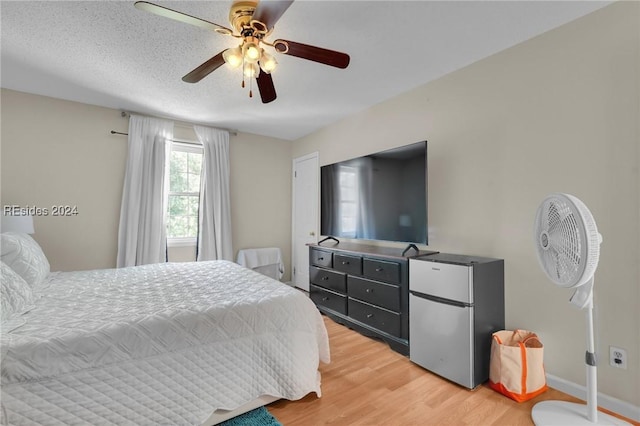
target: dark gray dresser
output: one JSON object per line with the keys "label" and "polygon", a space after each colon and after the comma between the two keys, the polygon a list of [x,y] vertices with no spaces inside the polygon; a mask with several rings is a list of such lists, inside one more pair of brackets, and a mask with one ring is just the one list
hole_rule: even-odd
{"label": "dark gray dresser", "polygon": [[409,355],[409,316],[408,259],[415,256],[436,253],[428,251],[417,252],[410,250],[406,256],[402,255],[403,248],[395,248],[372,246],[362,244],[342,242],[338,244],[316,245],[309,246],[310,282],[310,296],[320,311],[334,320],[355,330],[364,335],[381,339],[388,343],[392,349],[405,355]]}

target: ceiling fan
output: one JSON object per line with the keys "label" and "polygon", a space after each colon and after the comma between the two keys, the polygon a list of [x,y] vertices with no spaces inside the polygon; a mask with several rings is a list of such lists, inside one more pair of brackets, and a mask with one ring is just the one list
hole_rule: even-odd
{"label": "ceiling fan", "polygon": [[[343,69],[349,65],[350,57],[344,53],[287,40],[279,39],[269,43],[266,39],[271,35],[276,23],[293,2],[293,0],[233,0],[229,14],[229,20],[233,29],[155,4],[140,0],[134,4],[137,9],[185,23],[203,28],[240,39],[240,44],[236,47],[227,49],[214,56],[184,76],[182,80],[189,83],[197,83],[225,63],[234,68],[243,68],[242,87],[245,87],[245,76],[250,82],[256,77],[259,92],[263,103],[269,103],[276,99],[276,93],[271,74],[277,65],[276,59],[264,49],[262,45],[271,47],[278,53],[297,57]],[[248,95],[252,97],[251,87]]]}

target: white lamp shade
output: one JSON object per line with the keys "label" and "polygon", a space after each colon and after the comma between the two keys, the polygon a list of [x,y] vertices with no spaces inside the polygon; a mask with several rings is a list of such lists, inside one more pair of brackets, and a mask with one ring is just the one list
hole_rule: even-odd
{"label": "white lamp shade", "polygon": [[22,233],[33,234],[34,232],[33,217],[29,215],[4,215],[1,217],[0,232],[17,232]]}
{"label": "white lamp shade", "polygon": [[243,46],[242,50],[245,62],[254,63],[259,60],[261,56],[262,50],[257,43],[253,42],[246,42]]}
{"label": "white lamp shade", "polygon": [[277,64],[277,63],[276,59],[272,56],[264,52],[259,62],[260,66],[260,67],[265,73],[269,74],[276,68]]}
{"label": "white lamp shade", "polygon": [[259,72],[259,68],[258,64],[254,63],[245,63],[244,66],[244,76],[248,78],[254,78],[258,76]]}
{"label": "white lamp shade", "polygon": [[242,63],[243,59],[242,55],[242,51],[239,46],[238,47],[226,49],[223,53],[223,58],[228,65],[233,68],[238,68]]}

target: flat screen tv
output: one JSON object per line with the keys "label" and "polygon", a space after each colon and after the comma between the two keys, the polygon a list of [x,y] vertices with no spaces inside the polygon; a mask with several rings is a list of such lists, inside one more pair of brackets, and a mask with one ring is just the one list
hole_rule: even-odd
{"label": "flat screen tv", "polygon": [[378,240],[424,244],[428,244],[427,219],[427,142],[423,141],[393,149],[364,156],[321,167],[321,235],[354,239]]}

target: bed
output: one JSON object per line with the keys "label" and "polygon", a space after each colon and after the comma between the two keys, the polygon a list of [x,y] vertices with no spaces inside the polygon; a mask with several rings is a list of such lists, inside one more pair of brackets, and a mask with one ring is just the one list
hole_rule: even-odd
{"label": "bed", "polygon": [[[328,338],[321,316],[308,297],[287,285],[228,261],[157,264],[118,269],[49,273],[46,259],[29,235],[8,233],[2,235],[3,319],[0,346],[1,364],[2,424],[45,424],[190,425],[211,424],[276,399],[296,400],[311,392],[320,396],[319,362],[329,362]],[[33,294],[7,297],[7,292],[15,291],[17,277],[26,278],[22,290]],[[28,260],[15,262],[20,255]],[[10,256],[12,247],[18,256]]]}

